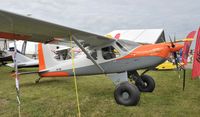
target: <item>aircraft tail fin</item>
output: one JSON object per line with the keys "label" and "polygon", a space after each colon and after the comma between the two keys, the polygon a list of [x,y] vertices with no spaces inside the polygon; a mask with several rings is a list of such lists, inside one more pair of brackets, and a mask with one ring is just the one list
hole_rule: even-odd
{"label": "aircraft tail fin", "polygon": [[50,49],[48,45],[45,45],[41,43],[39,43],[38,46],[38,52],[39,66],[39,71],[52,67],[60,63],[60,62],[55,59],[53,54]]}
{"label": "aircraft tail fin", "polygon": [[17,52],[16,57],[17,61],[20,62],[27,62],[32,61],[32,59],[22,54]]}
{"label": "aircraft tail fin", "polygon": [[[29,62],[33,60],[33,59],[30,58],[18,52],[16,54],[16,58],[18,65],[20,63]],[[14,63],[8,63],[10,64],[5,64],[10,67],[14,67]],[[12,59],[15,59],[13,57],[12,55]],[[14,55],[13,52],[12,54]]]}

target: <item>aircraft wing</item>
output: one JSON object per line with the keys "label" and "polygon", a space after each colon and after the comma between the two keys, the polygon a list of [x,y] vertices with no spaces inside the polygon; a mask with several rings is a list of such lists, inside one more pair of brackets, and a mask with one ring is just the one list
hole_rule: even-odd
{"label": "aircraft wing", "polygon": [[47,43],[50,42],[55,41],[56,38],[62,38],[68,40],[66,41],[70,41],[70,36],[71,34],[77,38],[77,40],[82,41],[80,40],[84,41],[84,44],[86,44],[92,47],[95,47],[111,43],[116,40],[99,35],[79,30],[59,25],[47,22],[32,18],[12,13],[5,11],[0,10],[0,38],[14,39],[19,40],[26,40],[30,41]]}

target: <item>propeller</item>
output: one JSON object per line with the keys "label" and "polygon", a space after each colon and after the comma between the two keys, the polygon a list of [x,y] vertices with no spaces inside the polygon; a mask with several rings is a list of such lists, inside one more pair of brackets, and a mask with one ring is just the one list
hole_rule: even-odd
{"label": "propeller", "polygon": [[[179,59],[177,55],[177,52],[174,52],[172,53],[175,61],[176,68],[178,72],[180,78],[180,74],[179,71],[182,70],[183,70],[183,92],[185,88],[185,81],[186,71],[183,65],[181,65]],[[175,41],[176,43],[176,38],[174,35],[174,42],[172,40],[170,36],[169,37],[171,43],[171,47],[174,48],[175,48],[175,44],[174,43]]]}
{"label": "propeller", "polygon": [[[177,55],[177,54],[178,53],[174,52],[172,53],[175,61],[175,64],[178,71],[179,66],[178,68],[178,65],[179,61]],[[175,44],[174,43],[176,40],[175,35],[174,38],[174,42],[172,40],[170,36],[169,37],[171,43],[171,47],[174,48],[175,48]]]}

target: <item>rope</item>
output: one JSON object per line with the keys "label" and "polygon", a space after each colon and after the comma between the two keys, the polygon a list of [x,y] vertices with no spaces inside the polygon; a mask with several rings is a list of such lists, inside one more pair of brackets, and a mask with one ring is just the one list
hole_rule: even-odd
{"label": "rope", "polygon": [[16,96],[18,104],[18,116],[21,117],[21,110],[20,105],[21,107],[20,96],[19,83],[18,72],[17,59],[16,54],[17,56],[17,50],[16,41],[14,41],[14,48],[15,46],[14,54],[14,58],[13,56],[14,60],[15,70],[15,74],[16,78],[15,76],[16,91],[17,96]]}
{"label": "rope", "polygon": [[74,58],[74,53],[72,45],[72,35],[70,32],[70,40],[71,44],[70,42],[71,48],[71,53],[72,63],[72,67],[74,80],[76,95],[77,106],[78,112],[78,117],[81,117],[80,106],[79,100],[78,89],[77,82],[76,78],[77,80],[76,75],[75,69]]}

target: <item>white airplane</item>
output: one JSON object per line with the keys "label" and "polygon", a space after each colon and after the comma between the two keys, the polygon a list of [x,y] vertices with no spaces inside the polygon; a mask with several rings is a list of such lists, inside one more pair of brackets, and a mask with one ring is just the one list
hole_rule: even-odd
{"label": "white airplane", "polygon": [[[38,60],[32,59],[22,54],[17,52],[16,56],[16,60],[18,68],[22,68],[33,67],[38,67],[38,63],[39,64]],[[13,63],[7,63],[9,64],[5,64],[8,66],[14,68],[15,66],[15,64]]]}
{"label": "white airplane", "polygon": [[[74,59],[74,66],[72,66],[72,61],[68,60],[64,61],[59,61],[54,58],[50,52],[49,48],[43,45],[44,44],[39,44],[38,48],[39,54],[39,72],[40,77],[69,76],[73,76],[74,74],[73,68],[75,67],[76,76],[87,75],[106,74],[113,82],[116,86],[114,93],[114,97],[117,103],[128,106],[137,105],[140,99],[140,91],[147,92],[152,92],[155,87],[155,83],[152,77],[145,75],[147,71],[164,62],[170,55],[172,53],[176,54],[176,51],[179,51],[183,46],[183,45],[176,43],[171,42],[167,43],[152,44],[144,45],[131,41],[121,39],[119,40],[83,31],[47,22],[31,18],[0,10],[0,37],[9,39],[33,41],[37,42],[48,43],[55,41],[57,41],[57,38],[61,38],[67,41],[72,41],[86,54]],[[145,72],[140,74],[136,71],[144,68]],[[131,79],[135,81],[135,83],[130,83],[128,79]]]}

